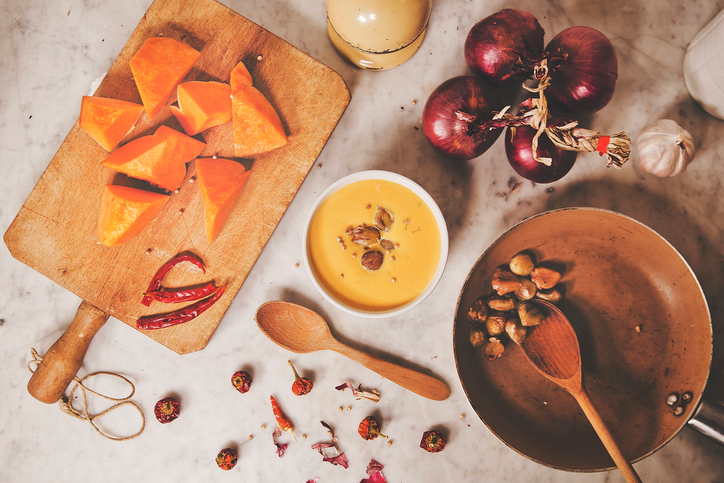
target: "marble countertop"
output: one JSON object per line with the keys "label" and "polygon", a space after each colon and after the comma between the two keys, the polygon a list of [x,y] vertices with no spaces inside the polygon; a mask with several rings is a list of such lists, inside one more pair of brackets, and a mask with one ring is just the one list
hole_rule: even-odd
{"label": "marble countertop", "polygon": [[[141,437],[125,442],[107,441],[88,425],[30,397],[26,389],[31,346],[43,354],[70,324],[80,299],[12,258],[4,244],[0,244],[0,269],[4,283],[0,299],[0,480],[14,482],[77,481],[219,481],[304,482],[317,476],[321,482],[361,480],[372,457],[382,463],[389,482],[476,481],[598,482],[623,480],[618,472],[575,474],[544,467],[509,449],[484,426],[471,407],[457,377],[451,336],[457,297],[471,267],[489,244],[514,223],[545,210],[569,206],[591,206],[615,210],[643,222],[667,238],[691,264],[710,302],[715,334],[715,353],[709,387],[724,386],[724,324],[721,301],[724,278],[724,200],[722,196],[724,122],[709,115],[689,97],[681,70],[688,41],[721,10],[722,2],[594,1],[489,1],[435,0],[427,38],[412,60],[388,72],[357,71],[338,56],[327,38],[323,0],[225,0],[226,5],[339,72],[352,92],[352,102],[205,350],[182,357],[112,318],[93,340],[79,375],[100,371],[118,372],[136,384],[134,400],[144,411],[147,425]],[[589,127],[602,132],[626,131],[633,139],[644,126],[660,118],[674,119],[691,132],[697,144],[696,158],[683,175],[661,180],[642,171],[635,148],[630,162],[620,171],[606,169],[598,156],[583,154],[567,177],[551,185],[535,185],[518,177],[507,163],[502,141],[477,160],[453,163],[433,153],[420,130],[422,108],[430,92],[446,79],[468,72],[461,50],[468,31],[475,22],[506,6],[533,12],[547,32],[545,39],[571,25],[589,25],[606,33],[617,50],[620,76],[612,103],[589,120]],[[0,18],[0,156],[7,171],[0,179],[0,230],[4,233],[77,118],[81,98],[114,60],[151,2],[3,0]],[[393,319],[364,319],[347,314],[325,301],[314,289],[303,266],[301,235],[309,209],[322,191],[342,176],[366,169],[385,169],[408,176],[426,189],[442,208],[450,234],[450,253],[446,270],[434,293],[415,309]],[[444,403],[422,399],[337,354],[293,355],[274,345],[254,324],[255,308],[272,298],[293,301],[323,312],[336,331],[359,346],[400,358],[445,380],[453,393]],[[687,427],[666,446],[634,466],[645,482],[724,481],[724,449]],[[270,437],[274,422],[267,397],[270,393],[282,394],[298,436],[281,459],[277,457]],[[325,463],[309,445],[328,438],[320,419],[336,427],[339,445],[351,462],[347,470]],[[371,413],[380,416],[393,444],[378,439],[367,443],[356,435],[357,422]],[[153,415],[154,402],[172,393],[182,401],[182,417],[169,425],[158,424]],[[116,434],[133,434],[139,425],[138,414],[125,407],[98,424]],[[449,436],[447,450],[434,456],[417,448],[423,430],[442,426]],[[301,371],[314,377],[316,387],[307,397],[291,400],[289,357]],[[382,391],[382,400],[376,404],[333,389],[344,380]],[[226,445],[239,448],[239,464],[230,474],[218,470],[213,458]],[[255,381],[251,392],[242,396],[228,383],[232,372],[249,369]],[[104,403],[92,399],[91,412],[105,409]],[[523,182],[515,193],[509,186]]]}

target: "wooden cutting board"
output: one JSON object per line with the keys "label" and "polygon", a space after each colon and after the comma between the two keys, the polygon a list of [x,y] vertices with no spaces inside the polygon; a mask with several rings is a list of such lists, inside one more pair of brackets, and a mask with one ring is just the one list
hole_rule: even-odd
{"label": "wooden cutting board", "polygon": [[[3,238],[14,257],[81,297],[87,303],[134,327],[138,316],[167,312],[179,307],[154,302],[148,309],[139,302],[157,268],[177,253],[188,250],[203,258],[207,268],[206,275],[185,262],[172,270],[164,281],[167,286],[186,286],[211,280],[228,284],[224,295],[212,308],[193,321],[173,327],[143,333],[182,355],[205,347],[348,105],[351,96],[340,75],[286,42],[214,0],[154,0],[94,94],[141,103],[128,63],[147,38],[162,35],[186,42],[202,53],[186,80],[214,80],[228,82],[231,69],[243,59],[257,87],[276,108],[290,138],[287,146],[243,163],[252,170],[249,180],[234,210],[217,239],[209,245],[206,238],[201,195],[195,179],[194,163],[189,163],[185,182],[141,233],[124,246],[108,247],[98,244],[97,222],[104,184],[128,184],[130,180],[98,164],[109,154],[75,123]],[[201,156],[233,156],[230,125],[224,125],[198,137],[209,144]],[[151,121],[145,115],[124,142],[152,132],[162,123],[181,130],[168,108],[174,99]],[[79,110],[67,115],[78,116]]]}

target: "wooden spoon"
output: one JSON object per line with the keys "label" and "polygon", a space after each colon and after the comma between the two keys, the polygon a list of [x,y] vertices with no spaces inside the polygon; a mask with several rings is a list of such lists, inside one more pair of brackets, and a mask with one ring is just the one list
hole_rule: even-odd
{"label": "wooden spoon", "polygon": [[529,329],[526,337],[519,345],[529,361],[547,378],[570,393],[575,398],[618,468],[628,482],[641,482],[639,477],[618,446],[589,397],[583,383],[581,358],[578,340],[571,324],[562,312],[551,303],[540,300],[522,302],[534,306],[543,312],[545,318],[540,324]]}
{"label": "wooden spoon", "polygon": [[434,400],[444,400],[449,397],[450,391],[446,384],[435,378],[375,357],[343,344],[334,338],[325,320],[317,313],[304,307],[291,303],[280,301],[271,301],[263,304],[257,310],[256,321],[260,329],[273,341],[287,350],[298,353],[308,353],[320,350],[332,350],[346,356],[399,385],[419,395]]}

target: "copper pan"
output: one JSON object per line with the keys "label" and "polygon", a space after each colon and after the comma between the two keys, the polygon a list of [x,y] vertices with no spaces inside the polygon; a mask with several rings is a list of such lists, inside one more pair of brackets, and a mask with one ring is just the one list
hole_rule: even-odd
{"label": "copper pan", "polygon": [[[454,349],[458,374],[471,405],[488,428],[508,446],[539,463],[568,471],[597,471],[614,469],[613,462],[574,399],[535,371],[515,344],[509,343],[502,357],[490,362],[468,343],[470,324],[465,315],[476,297],[491,292],[490,283],[494,269],[525,249],[533,253],[536,259],[561,268],[565,297],[559,306],[574,326],[580,342],[585,384],[594,403],[630,462],[640,460],[666,444],[689,422],[719,441],[724,441],[716,426],[722,422],[721,415],[701,401],[712,361],[712,324],[704,294],[691,268],[673,246],[650,228],[622,214],[593,208],[569,208],[542,213],[513,226],[490,246],[471,269],[458,301],[454,330]],[[668,395],[688,392],[694,396],[678,417],[667,401]],[[702,421],[691,419],[699,409]]]}

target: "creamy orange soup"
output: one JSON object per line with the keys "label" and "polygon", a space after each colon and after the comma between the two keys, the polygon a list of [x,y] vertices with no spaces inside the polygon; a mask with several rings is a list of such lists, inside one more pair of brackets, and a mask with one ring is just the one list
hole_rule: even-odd
{"label": "creamy orange soup", "polygon": [[[319,282],[333,298],[345,305],[364,311],[385,311],[398,308],[412,301],[425,290],[435,274],[441,255],[440,229],[432,212],[422,199],[411,190],[399,184],[384,180],[361,180],[339,189],[321,204],[311,221],[307,236],[310,265]],[[354,243],[347,233],[348,228],[365,224],[374,227],[374,216],[379,206],[392,213],[393,219],[387,232],[381,231],[381,237],[394,244],[395,248],[387,250],[378,241],[367,248]],[[363,254],[372,251],[380,251],[384,257],[378,270],[368,270],[363,267],[361,261]]]}

